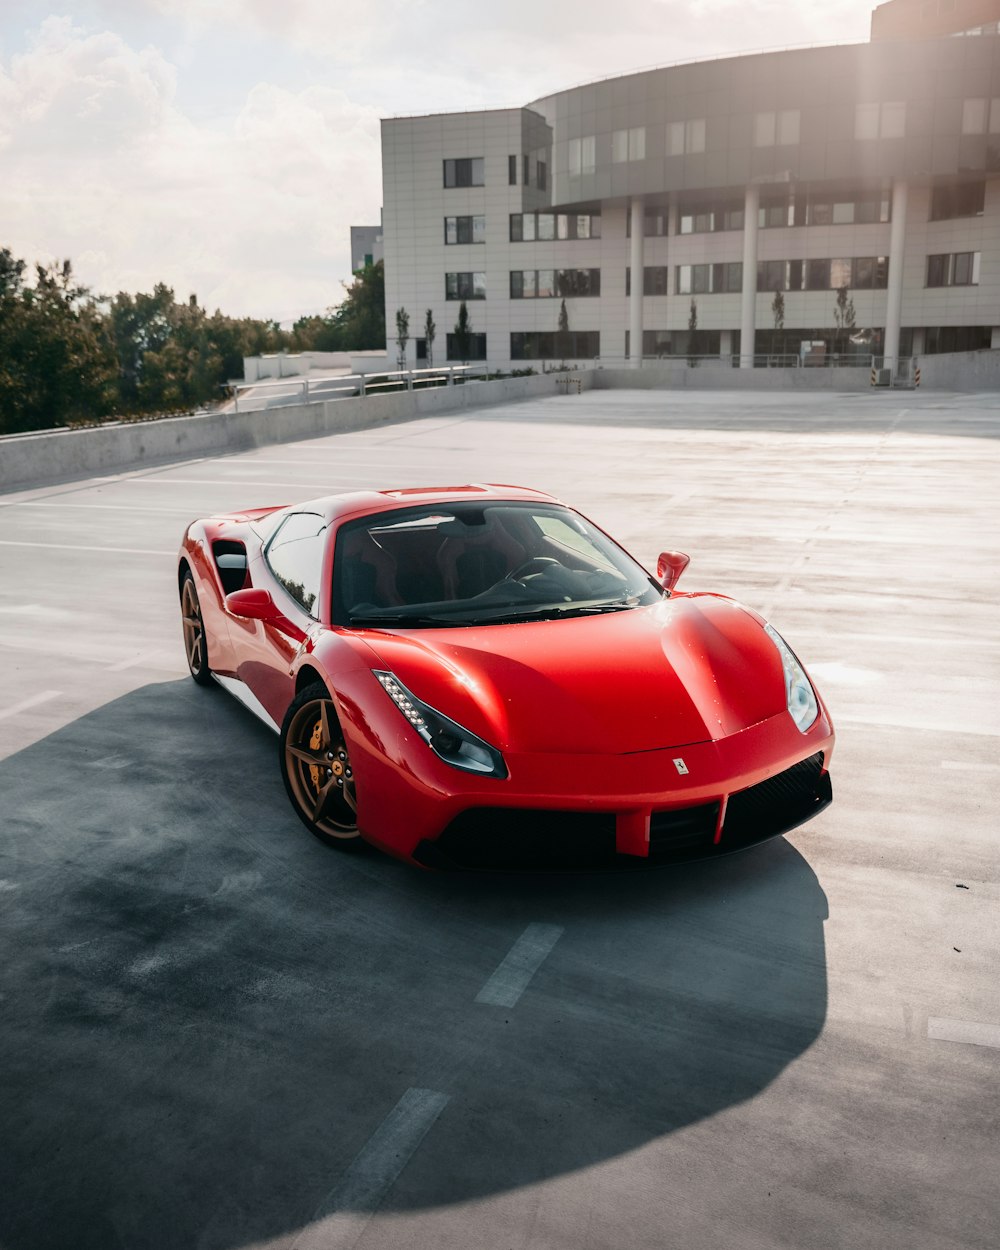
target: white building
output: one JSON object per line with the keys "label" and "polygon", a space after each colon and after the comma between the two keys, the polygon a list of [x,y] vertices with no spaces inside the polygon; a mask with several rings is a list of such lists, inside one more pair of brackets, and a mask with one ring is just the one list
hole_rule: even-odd
{"label": "white building", "polygon": [[[740,56],[631,74],[560,92],[520,108],[384,120],[382,126],[386,306],[390,357],[396,309],[405,307],[419,358],[426,309],[436,321],[435,362],[460,359],[453,331],[461,301],[465,299],[475,337],[470,355],[505,369],[563,359],[637,360],[631,346],[641,340],[643,357],[722,353],[749,367],[756,353],[799,353],[802,343],[823,343],[818,354],[884,355],[893,360],[916,354],[1000,344],[1000,35],[940,37]],[[854,308],[845,328],[836,298],[841,287]],[[570,335],[557,339],[561,301],[565,300]],[[775,326],[775,291],[784,302],[783,329]]]}

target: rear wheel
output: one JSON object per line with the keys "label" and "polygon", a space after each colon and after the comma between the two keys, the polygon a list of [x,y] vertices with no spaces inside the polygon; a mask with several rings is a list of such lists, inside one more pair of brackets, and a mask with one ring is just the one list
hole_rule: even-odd
{"label": "rear wheel", "polygon": [[355,850],[362,844],[356,821],[357,799],[352,767],[334,704],[324,684],[314,683],[299,693],[288,709],[282,726],[280,742],[280,766],[287,793],[302,822],[320,840],[341,850]]}
{"label": "rear wheel", "polygon": [[185,570],[181,583],[180,596],[184,646],[190,674],[194,681],[200,685],[207,686],[213,683],[212,675],[208,665],[205,630],[195,583],[190,570]]}

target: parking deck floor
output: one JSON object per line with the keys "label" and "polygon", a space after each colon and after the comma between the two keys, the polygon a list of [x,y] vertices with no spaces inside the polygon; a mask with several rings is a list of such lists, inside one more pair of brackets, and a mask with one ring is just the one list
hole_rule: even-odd
{"label": "parking deck floor", "polygon": [[[1000,395],[812,395],[593,391],[0,496],[0,1195],[2,1250],[279,1250],[505,1250],[517,1248],[993,1250],[1000,1240],[1000,1031],[997,814],[1000,789],[1000,634],[998,630]],[[427,874],[376,855],[338,856],[308,837],[285,801],[272,734],[220,690],[198,689],[185,674],[176,599],[175,552],[185,523],[200,515],[354,488],[509,481],[553,491],[591,517],[651,566],[664,547],[692,554],[681,588],[722,590],[768,615],[797,650],[825,695],[838,730],[832,808],[790,835],[726,860],[641,874],[528,877]]]}

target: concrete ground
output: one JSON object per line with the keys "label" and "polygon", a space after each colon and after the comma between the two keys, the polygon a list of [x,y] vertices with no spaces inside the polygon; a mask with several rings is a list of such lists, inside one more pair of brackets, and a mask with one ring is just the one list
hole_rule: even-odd
{"label": "concrete ground", "polygon": [[[2,497],[0,548],[0,1245],[5,1250],[289,1250],[523,1250],[994,1249],[1000,1242],[1000,1147],[997,824],[1000,638],[997,611],[1000,395],[728,395],[594,391]],[[174,558],[184,523],[201,514],[361,487],[469,481],[523,482],[562,494],[651,564],[666,546],[692,553],[682,588],[718,588],[769,614],[812,670],[838,725],[833,807],[789,836],[728,860],[633,876],[491,877],[426,874],[376,855],[344,857],[309,838],[284,799],[273,736],[221,690],[200,690],[184,675]]]}

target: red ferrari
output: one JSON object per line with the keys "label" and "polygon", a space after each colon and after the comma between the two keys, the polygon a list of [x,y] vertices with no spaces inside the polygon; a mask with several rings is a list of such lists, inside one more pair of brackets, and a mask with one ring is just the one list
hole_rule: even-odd
{"label": "red ferrari", "polygon": [[790,646],[757,613],[724,596],[675,590],[688,556],[663,552],[655,578],[594,524],[545,493],[504,485],[344,493],[288,507],[261,508],[199,520],[188,528],[180,550],[178,576],[185,646],[192,678],[201,685],[222,684],[280,733],[280,767],[289,798],[303,823],[323,841],[346,850],[366,842],[424,867],[533,868],[632,866],[714,856],[758,843],[808,820],[831,802],[832,725],[822,700]]}

